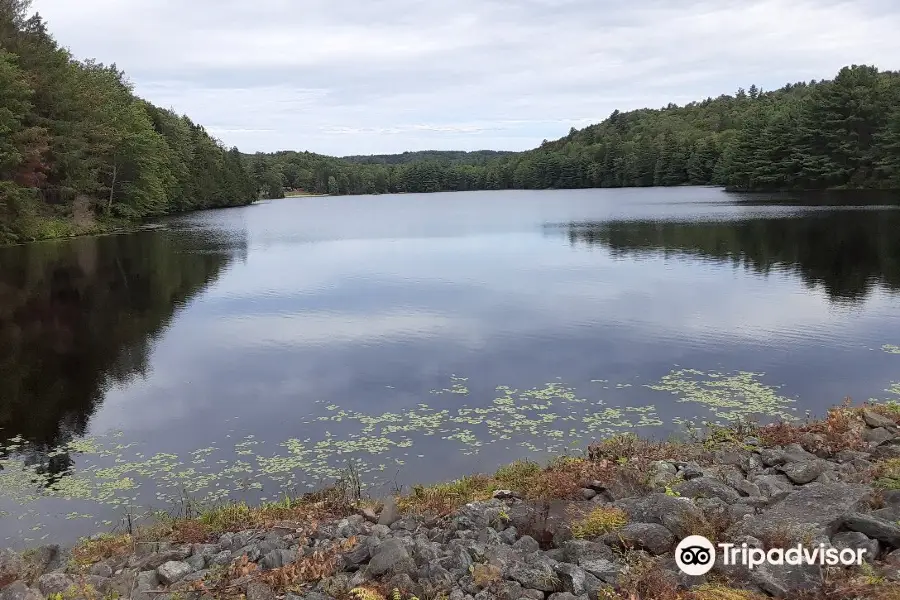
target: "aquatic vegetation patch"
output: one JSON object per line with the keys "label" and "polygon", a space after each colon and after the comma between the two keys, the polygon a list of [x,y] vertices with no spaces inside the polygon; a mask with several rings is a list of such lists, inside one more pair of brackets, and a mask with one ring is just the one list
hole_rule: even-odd
{"label": "aquatic vegetation patch", "polygon": [[[111,514],[139,515],[154,505],[166,507],[181,504],[186,499],[205,507],[248,498],[256,502],[319,488],[340,477],[351,464],[364,486],[383,484],[411,459],[428,459],[416,446],[428,441],[429,452],[457,452],[468,457],[494,447],[504,451],[517,447],[538,455],[569,454],[571,448],[641,427],[651,428],[663,425],[653,404],[614,406],[602,399],[581,397],[572,386],[556,381],[526,389],[498,386],[490,402],[469,406],[467,379],[453,375],[447,388],[432,391],[442,404],[436,408],[423,403],[401,410],[373,414],[324,403],[319,412],[299,421],[297,429],[311,434],[274,443],[249,435],[205,448],[199,448],[183,456],[165,452],[145,453],[141,445],[121,443],[122,432],[76,439],[54,450],[47,458],[68,455],[76,465],[61,476],[44,473],[42,462],[24,459],[25,440],[14,438],[0,453],[0,487],[5,497],[25,507],[47,498],[94,504],[106,519],[94,521],[109,526]],[[729,374],[678,369],[647,388],[680,396],[678,402],[693,402],[707,407],[717,417],[728,420],[758,413],[777,418],[789,418],[791,400],[779,396],[773,387],[760,383],[758,374],[742,372]],[[540,493],[562,495],[573,480],[559,470],[554,477],[544,477],[538,482]],[[512,488],[531,476],[535,467],[526,463],[508,468],[496,480]],[[26,507],[17,517],[26,522],[40,520],[38,511]],[[98,519],[81,509],[67,513],[69,519]],[[625,388],[601,380],[609,394]],[[30,542],[29,533],[23,530],[18,535]]]}
{"label": "aquatic vegetation patch", "polygon": [[885,352],[892,354],[900,354],[900,346],[896,345],[888,344],[884,344],[881,349]]}
{"label": "aquatic vegetation patch", "polygon": [[779,387],[766,385],[758,379],[765,374],[741,371],[731,373],[707,372],[691,369],[677,369],[664,376],[658,383],[644,386],[650,389],[668,392],[679,397],[678,402],[690,402],[699,404],[708,408],[716,418],[729,422],[747,421],[761,416],[786,420],[794,420],[794,400],[779,395],[776,391]]}

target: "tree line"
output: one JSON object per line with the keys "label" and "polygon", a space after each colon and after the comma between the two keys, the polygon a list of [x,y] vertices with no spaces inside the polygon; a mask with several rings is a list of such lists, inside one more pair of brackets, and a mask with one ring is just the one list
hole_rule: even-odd
{"label": "tree line", "polygon": [[0,243],[89,232],[112,223],[130,221],[176,212],[213,207],[247,204],[258,197],[257,183],[247,170],[242,156],[236,148],[228,149],[185,116],[157,107],[134,95],[131,85],[117,66],[77,60],[57,43],[39,15],[28,16],[30,0],[0,0]]}
{"label": "tree line", "polygon": [[775,91],[762,91],[754,85],[734,93],[687,104],[613,113],[603,122],[577,130],[556,141],[546,141],[534,150],[518,153],[451,153],[429,152],[363,157],[334,158],[307,152],[261,153],[246,157],[265,197],[280,197],[285,189],[300,189],[315,193],[356,194],[504,189],[569,189],[573,188],[694,185],[717,185],[746,191],[855,188],[900,189],[900,74],[860,64],[842,68],[833,80],[791,83]]}

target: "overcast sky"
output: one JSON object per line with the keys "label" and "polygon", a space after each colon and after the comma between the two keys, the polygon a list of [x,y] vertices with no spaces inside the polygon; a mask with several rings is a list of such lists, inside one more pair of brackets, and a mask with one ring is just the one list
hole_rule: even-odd
{"label": "overcast sky", "polygon": [[790,81],[829,78],[844,64],[869,63],[884,69],[900,68],[900,3],[892,0],[453,0],[72,0],[35,0],[33,5],[47,21],[58,41],[79,57],[115,63],[127,72],[138,93],[155,103],[186,113],[222,140],[245,151],[294,149],[341,155],[428,149],[525,149],[607,117],[611,111],[686,102],[756,84],[771,89]]}

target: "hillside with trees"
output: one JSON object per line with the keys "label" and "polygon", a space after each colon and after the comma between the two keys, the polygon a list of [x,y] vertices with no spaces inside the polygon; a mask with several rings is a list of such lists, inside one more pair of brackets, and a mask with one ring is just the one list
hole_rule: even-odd
{"label": "hillside with trees", "polygon": [[483,189],[531,189],[695,185],[719,185],[747,191],[857,188],[900,189],[900,74],[857,65],[843,68],[833,80],[794,83],[772,91],[763,91],[753,85],[734,94],[664,108],[612,113],[607,119],[526,152],[509,154],[423,152],[389,156],[334,158],[304,152],[261,154],[248,158],[265,194],[276,198],[284,187],[320,193],[349,194],[449,191]]}
{"label": "hillside with trees", "polygon": [[0,0],[0,243],[63,236],[101,230],[115,224],[175,212],[248,203],[257,197],[256,182],[251,178],[237,149],[226,149],[191,119],[154,106],[134,95],[125,74],[115,66],[77,60],[56,42],[39,15],[29,16],[29,0]]}

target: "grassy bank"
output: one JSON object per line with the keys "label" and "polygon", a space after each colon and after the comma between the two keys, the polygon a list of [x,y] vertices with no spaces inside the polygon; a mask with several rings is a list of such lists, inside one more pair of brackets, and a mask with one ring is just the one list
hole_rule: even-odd
{"label": "grassy bank", "polygon": [[[583,452],[540,464],[523,459],[502,467],[492,474],[472,474],[457,480],[430,485],[417,485],[395,497],[381,500],[365,497],[352,471],[323,491],[256,506],[236,502],[210,506],[183,505],[173,514],[159,516],[154,523],[80,541],[71,551],[70,570],[86,573],[98,563],[138,554],[140,548],[212,543],[222,536],[248,531],[289,531],[314,538],[320,524],[361,514],[373,522],[386,510],[398,510],[397,518],[418,519],[452,529],[452,519],[470,503],[511,496],[548,514],[562,506],[559,518],[570,540],[614,539],[629,526],[629,514],[610,503],[585,502],[586,490],[607,490],[617,497],[638,497],[655,493],[678,498],[686,478],[665,477],[658,465],[667,462],[712,469],[730,453],[764,454],[767,450],[795,446],[826,459],[872,448],[870,437],[874,420],[882,420],[890,429],[900,422],[900,403],[844,405],[831,409],[824,419],[797,423],[779,423],[763,426],[748,423],[712,427],[672,441],[650,441],[625,433],[590,444]],[[610,585],[602,600],[760,600],[766,596],[733,584],[728,578],[717,576],[688,590],[679,587],[663,569],[643,552],[626,548],[620,558],[625,566],[616,585]],[[232,598],[233,580],[255,576],[278,592],[298,591],[339,571],[339,556],[351,550],[357,541],[351,535],[340,548],[308,554],[289,564],[259,574],[246,556],[192,590]],[[801,598],[898,600],[900,587],[867,564],[860,569],[831,571],[819,590],[788,597]],[[852,482],[873,487],[872,508],[878,507],[881,495],[900,489],[900,457],[880,457],[875,453],[870,464],[852,476]],[[690,532],[720,541],[734,521],[705,513],[690,526]],[[336,597],[381,599],[392,596],[393,588],[385,582],[373,581]],[[519,523],[519,535],[527,533],[548,549],[556,546],[559,527],[552,531],[546,524],[527,530]],[[499,581],[499,573],[487,563],[474,565],[472,575],[485,590]],[[763,539],[767,547],[789,544],[790,531],[775,531]],[[508,522],[517,518],[501,509],[495,518]]]}

